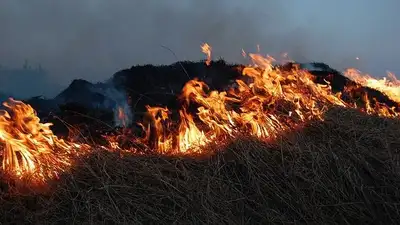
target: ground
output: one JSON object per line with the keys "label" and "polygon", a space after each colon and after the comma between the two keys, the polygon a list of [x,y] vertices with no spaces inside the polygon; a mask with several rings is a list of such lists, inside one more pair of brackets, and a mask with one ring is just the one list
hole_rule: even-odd
{"label": "ground", "polygon": [[15,188],[3,190],[0,200],[0,224],[216,224],[397,224],[400,218],[399,206],[400,202],[400,121],[369,116],[347,109],[332,109],[325,116],[325,121],[315,121],[298,130],[288,133],[277,139],[267,142],[262,142],[252,138],[240,138],[224,146],[209,146],[210,155],[200,157],[128,156],[121,157],[117,154],[100,151],[78,163],[71,173],[63,175],[59,180],[54,182],[46,193],[17,192]]}

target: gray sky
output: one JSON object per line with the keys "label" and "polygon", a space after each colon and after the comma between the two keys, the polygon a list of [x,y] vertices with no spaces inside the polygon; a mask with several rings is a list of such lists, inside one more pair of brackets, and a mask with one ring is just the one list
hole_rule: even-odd
{"label": "gray sky", "polygon": [[[214,48],[214,54],[231,61],[241,61],[241,48],[253,52],[259,43],[263,53],[288,52],[292,59],[323,61],[338,68],[354,66],[380,77],[387,69],[400,74],[400,46],[398,42],[400,31],[400,21],[397,10],[400,9],[400,1],[396,0],[373,1],[369,0],[338,0],[334,1],[318,0],[251,0],[245,1],[231,0],[70,0],[0,0],[0,65],[21,66],[25,58],[34,63],[40,63],[50,72],[53,79],[61,84],[69,83],[73,78],[83,78],[93,81],[104,80],[120,69],[143,63],[164,64],[176,61],[172,54],[160,46],[164,45],[174,50],[181,60],[196,60],[204,57],[199,47],[202,42],[208,42]],[[360,57],[359,61],[354,59]]]}

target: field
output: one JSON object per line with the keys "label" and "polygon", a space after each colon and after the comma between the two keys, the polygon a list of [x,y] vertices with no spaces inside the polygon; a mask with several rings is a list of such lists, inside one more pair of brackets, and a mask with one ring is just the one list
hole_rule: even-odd
{"label": "field", "polygon": [[0,203],[0,224],[205,224],[372,224],[397,224],[400,218],[399,206],[400,200],[400,138],[400,121],[365,115],[350,109],[334,108],[324,115],[325,120],[312,122],[300,129],[269,142],[262,142],[252,138],[239,138],[223,146],[209,146],[210,156],[194,157],[140,156],[124,156],[100,150],[79,162],[72,172],[61,176],[60,180],[54,181],[47,190],[34,193],[5,183],[1,185],[2,191]]}

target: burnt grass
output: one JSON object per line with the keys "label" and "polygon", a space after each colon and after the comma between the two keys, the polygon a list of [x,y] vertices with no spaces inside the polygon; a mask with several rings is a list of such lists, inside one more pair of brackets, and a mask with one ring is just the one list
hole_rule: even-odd
{"label": "burnt grass", "polygon": [[400,199],[400,163],[399,159],[400,143],[400,121],[368,116],[355,111],[340,108],[330,110],[325,116],[325,121],[313,122],[300,129],[287,134],[274,141],[262,142],[252,138],[239,138],[223,146],[208,146],[211,155],[198,157],[142,156],[124,156],[99,150],[76,164],[71,173],[65,174],[51,185],[47,192],[19,192],[15,187],[1,193],[0,204],[0,224],[267,224],[271,223],[282,224],[398,224],[400,217],[399,207]]}

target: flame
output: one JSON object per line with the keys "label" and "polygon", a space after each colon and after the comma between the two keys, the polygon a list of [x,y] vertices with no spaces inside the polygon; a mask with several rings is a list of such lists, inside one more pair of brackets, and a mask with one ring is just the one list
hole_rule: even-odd
{"label": "flame", "polygon": [[384,93],[385,94],[394,101],[400,103],[400,82],[393,73],[389,72],[387,72],[387,77],[383,77],[382,79],[378,79],[374,78],[367,74],[362,74],[359,70],[352,68],[345,70],[345,75],[356,82],[364,86],[366,86],[375,89]]}
{"label": "flame", "polygon": [[8,102],[3,103],[7,110],[0,110],[0,144],[4,149],[2,156],[2,169],[6,172],[20,177],[29,174],[38,180],[45,180],[53,177],[57,177],[59,172],[63,171],[71,165],[71,159],[69,155],[73,149],[83,147],[82,145],[68,143],[63,140],[56,137],[50,129],[51,123],[40,123],[40,119],[36,115],[36,113],[32,107],[21,102],[10,98]]}
{"label": "flame", "polygon": [[[63,140],[54,135],[50,128],[51,123],[41,123],[33,108],[21,102],[12,99],[4,104],[6,110],[0,111],[0,144],[3,170],[18,177],[22,177],[29,174],[40,180],[56,177],[60,172],[65,171],[72,165],[74,157],[80,156],[98,147],[112,151],[140,153],[138,146],[155,151],[161,154],[180,154],[203,153],[205,144],[214,143],[222,143],[229,138],[233,138],[245,133],[263,139],[275,138],[279,135],[289,130],[299,128],[311,120],[323,120],[323,114],[332,106],[357,108],[369,114],[375,114],[387,117],[399,117],[398,108],[388,106],[373,99],[364,91],[360,87],[364,85],[383,92],[396,102],[400,103],[400,96],[399,91],[400,83],[392,73],[388,74],[390,81],[386,79],[378,80],[354,70],[347,70],[346,74],[360,84],[359,86],[346,86],[343,93],[333,93],[330,83],[320,84],[314,82],[315,76],[295,65],[289,69],[273,65],[276,61],[273,57],[256,54],[246,53],[242,50],[243,55],[251,61],[251,65],[237,68],[243,75],[228,90],[222,91],[213,90],[205,83],[198,79],[189,80],[184,86],[180,98],[182,107],[175,112],[160,106],[146,106],[147,113],[139,124],[144,132],[144,137],[127,137],[132,134],[126,130],[127,118],[126,112],[123,107],[118,108],[117,115],[118,119],[125,127],[123,134],[105,136],[110,146],[91,146]],[[211,65],[211,46],[204,44],[200,47],[207,56],[206,64]],[[120,139],[128,139],[137,144],[131,147],[122,147]],[[349,95],[351,99],[343,100],[343,94]],[[355,99],[362,99],[361,103]]]}
{"label": "flame", "polygon": [[247,53],[243,50],[245,49],[242,49],[242,55],[245,59],[247,57]]}
{"label": "flame", "polygon": [[[236,80],[236,88],[232,88],[228,91],[221,91],[211,90],[207,84],[197,79],[188,81],[182,90],[181,98],[183,102],[183,107],[180,111],[179,129],[174,129],[172,120],[168,117],[171,113],[167,108],[153,107],[148,106],[148,111],[152,119],[153,128],[144,126],[146,134],[145,141],[149,141],[149,136],[154,135],[155,147],[162,153],[181,153],[198,152],[201,147],[211,142],[223,141],[230,137],[235,137],[241,133],[245,133],[262,138],[274,138],[282,132],[301,126],[306,122],[314,119],[323,120],[323,114],[330,106],[355,107],[358,105],[341,100],[341,93],[334,94],[329,83],[323,84],[314,83],[314,76],[308,72],[295,67],[289,71],[280,70],[273,66],[275,59],[270,56],[263,57],[259,54],[245,54],[242,49],[243,55],[249,56],[252,61],[252,65],[244,68],[242,72],[244,79]],[[392,117],[399,116],[394,110],[381,104],[372,105],[366,92],[363,97],[364,106],[360,106],[366,113]],[[191,105],[197,106],[197,112],[190,114],[188,112]],[[207,44],[202,46],[203,52],[208,52],[203,49],[212,49]],[[194,123],[194,116],[200,121]]]}
{"label": "flame", "polygon": [[118,114],[117,113],[118,122],[120,125],[121,123],[123,127],[126,127],[128,124],[128,120],[129,122],[128,116],[127,116],[123,107],[119,106],[117,110]]}
{"label": "flame", "polygon": [[145,143],[150,144],[148,145],[155,144],[149,147],[156,149],[161,153],[166,153],[173,149],[172,147],[173,141],[173,136],[169,132],[171,128],[172,122],[169,118],[170,110],[166,107],[154,107],[146,106],[148,113],[143,123],[140,123],[146,134],[146,136],[141,140]]}
{"label": "flame", "polygon": [[178,138],[179,144],[179,150],[184,153],[189,149],[191,149],[197,151],[201,151],[200,147],[205,145],[209,143],[209,139],[205,136],[204,132],[199,129],[196,125],[193,119],[193,117],[189,114],[187,114],[185,110],[181,110],[180,113],[180,117],[182,121],[179,128],[179,134]]}
{"label": "flame", "polygon": [[205,43],[201,46],[201,48],[202,52],[207,55],[206,65],[209,66],[211,62],[211,54],[212,48],[209,44]]}

